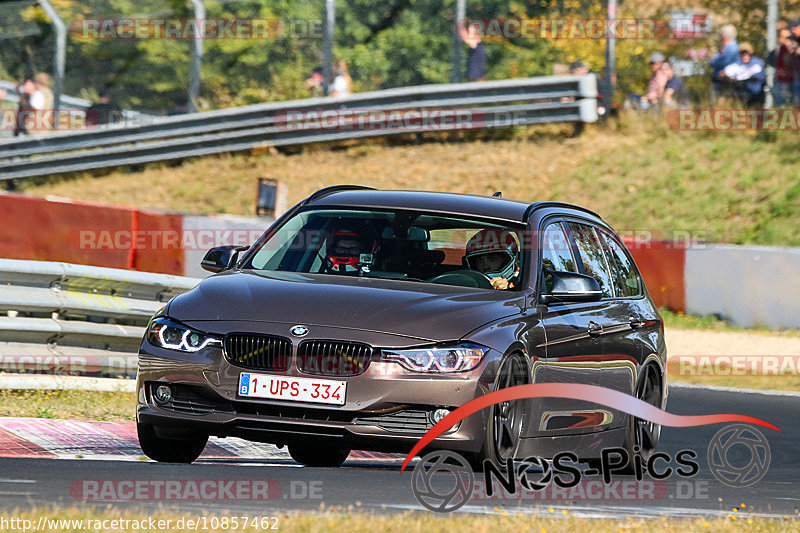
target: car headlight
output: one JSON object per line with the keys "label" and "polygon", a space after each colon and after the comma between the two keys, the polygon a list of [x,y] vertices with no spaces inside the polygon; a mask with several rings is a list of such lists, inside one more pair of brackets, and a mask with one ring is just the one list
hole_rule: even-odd
{"label": "car headlight", "polygon": [[149,342],[154,345],[164,348],[185,352],[196,352],[210,344],[215,343],[220,343],[218,339],[207,334],[192,329],[164,317],[156,317],[150,322],[146,336]]}
{"label": "car headlight", "polygon": [[474,369],[480,362],[489,349],[485,347],[469,343],[463,343],[453,346],[392,350],[383,350],[383,360],[397,362],[407,369],[418,372],[436,372],[441,373],[466,371]]}

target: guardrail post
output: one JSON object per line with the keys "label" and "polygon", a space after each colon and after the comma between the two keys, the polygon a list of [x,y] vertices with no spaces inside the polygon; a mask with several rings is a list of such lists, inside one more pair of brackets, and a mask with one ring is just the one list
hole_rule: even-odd
{"label": "guardrail post", "polygon": [[[777,58],[778,51],[777,38],[778,0],[768,0],[768,8],[766,24],[766,29],[767,53],[774,50]],[[774,102],[774,97],[773,93],[775,77],[775,67],[767,65],[766,72],[766,83],[767,87],[765,104],[765,108],[772,109]]]}
{"label": "guardrail post", "polygon": [[465,18],[466,7],[465,6],[466,0],[456,0],[456,14],[453,29],[453,60],[451,74],[451,83],[457,83],[461,81],[461,60],[463,44],[461,40],[460,31],[460,26],[466,23]]}
{"label": "guardrail post", "polygon": [[606,108],[605,110],[606,114],[610,113],[613,103],[613,97],[615,82],[615,51],[616,37],[615,32],[616,28],[617,0],[608,0],[607,10],[608,18],[608,33],[606,43],[606,72],[604,73],[603,96],[603,102]]}
{"label": "guardrail post", "polygon": [[188,109],[191,113],[196,111],[196,103],[199,96],[200,82],[200,75],[202,62],[204,38],[204,26],[206,15],[205,7],[202,0],[191,0],[194,9],[196,30],[193,41],[192,58],[188,99]]}
{"label": "guardrail post", "polygon": [[63,80],[65,65],[66,31],[66,25],[48,0],[39,0],[39,3],[47,15],[51,20],[56,33],[56,40],[53,72],[54,118],[54,126],[58,121],[58,111],[60,108],[61,94],[63,90]]}
{"label": "guardrail post", "polygon": [[333,80],[333,50],[332,52],[335,30],[335,0],[325,0],[325,22],[323,40],[323,91],[326,96],[329,91],[329,86]]}

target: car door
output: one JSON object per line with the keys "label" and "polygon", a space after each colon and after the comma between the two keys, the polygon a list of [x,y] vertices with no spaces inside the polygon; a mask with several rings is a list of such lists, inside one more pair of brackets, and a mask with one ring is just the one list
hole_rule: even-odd
{"label": "car door", "polygon": [[[595,277],[603,294],[602,300],[590,302],[549,303],[541,308],[545,330],[545,363],[536,368],[535,382],[559,382],[597,385],[630,393],[636,364],[629,356],[636,346],[625,339],[625,333],[630,330],[627,308],[616,300],[613,281],[597,230],[591,223],[571,218],[566,218],[543,228],[541,253],[544,283],[543,291],[548,290],[545,270],[554,253],[558,253],[562,265],[568,265],[570,253],[575,267],[573,271]],[[624,422],[623,414],[607,408],[600,408],[594,403],[561,399],[548,399],[540,416],[539,429],[542,435],[565,435],[586,433],[621,426]],[[566,244],[556,243],[566,239]]]}
{"label": "car door", "polygon": [[[610,269],[615,290],[615,305],[619,307],[618,314],[623,321],[627,316],[627,329],[624,324],[608,340],[607,352],[619,354],[621,357],[636,358],[638,363],[642,363],[648,358],[664,352],[663,337],[660,332],[661,321],[657,310],[645,294],[644,284],[633,260],[616,234],[608,229],[599,228],[597,232],[602,243],[604,252]],[[659,359],[659,365],[663,364]]]}

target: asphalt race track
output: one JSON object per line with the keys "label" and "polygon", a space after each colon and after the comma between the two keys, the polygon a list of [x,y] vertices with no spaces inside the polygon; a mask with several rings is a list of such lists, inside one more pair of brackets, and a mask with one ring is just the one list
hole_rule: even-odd
{"label": "asphalt race track", "polygon": [[[164,506],[187,511],[230,516],[240,513],[259,516],[296,510],[313,510],[335,506],[383,512],[423,509],[411,491],[411,469],[400,473],[401,456],[349,459],[341,469],[303,468],[283,456],[264,459],[202,458],[194,465],[177,465],[111,458],[73,459],[0,458],[0,506],[5,510],[48,504],[154,508]],[[685,480],[670,478],[662,482],[656,496],[642,499],[626,497],[624,491],[612,490],[597,497],[582,497],[574,493],[567,499],[545,501],[529,498],[502,501],[474,498],[457,512],[496,513],[498,509],[512,513],[546,514],[567,509],[570,516],[663,516],[727,515],[736,507],[741,514],[797,516],[800,505],[800,395],[758,394],[673,386],[667,411],[678,414],[736,413],[759,417],[782,428],[783,434],[760,427],[770,445],[771,461],[765,476],[755,484],[744,488],[732,488],[720,483],[711,472],[706,459],[709,442],[722,425],[678,429],[664,428],[659,451],[673,455],[682,449],[696,450],[700,469],[697,475]],[[192,480],[268,480],[280,489],[271,500],[237,499],[165,502],[156,499],[120,502],[98,501],[86,503],[77,497],[75,487],[86,480]]]}

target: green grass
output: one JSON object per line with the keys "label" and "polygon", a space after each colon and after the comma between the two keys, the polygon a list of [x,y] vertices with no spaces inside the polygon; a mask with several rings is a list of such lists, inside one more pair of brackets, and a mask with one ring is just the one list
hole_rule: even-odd
{"label": "green grass", "polygon": [[747,332],[764,334],[796,337],[800,336],[800,330],[794,329],[777,330],[766,327],[745,328],[737,326],[717,315],[708,315],[702,316],[685,314],[681,312],[675,312],[662,307],[659,311],[664,321],[664,325],[668,328],[685,329],[693,329],[719,331],[736,332]]}
{"label": "green grass", "polygon": [[31,417],[35,418],[122,421],[133,421],[135,417],[135,394],[128,392],[91,392],[72,390],[0,390],[0,417]]}

